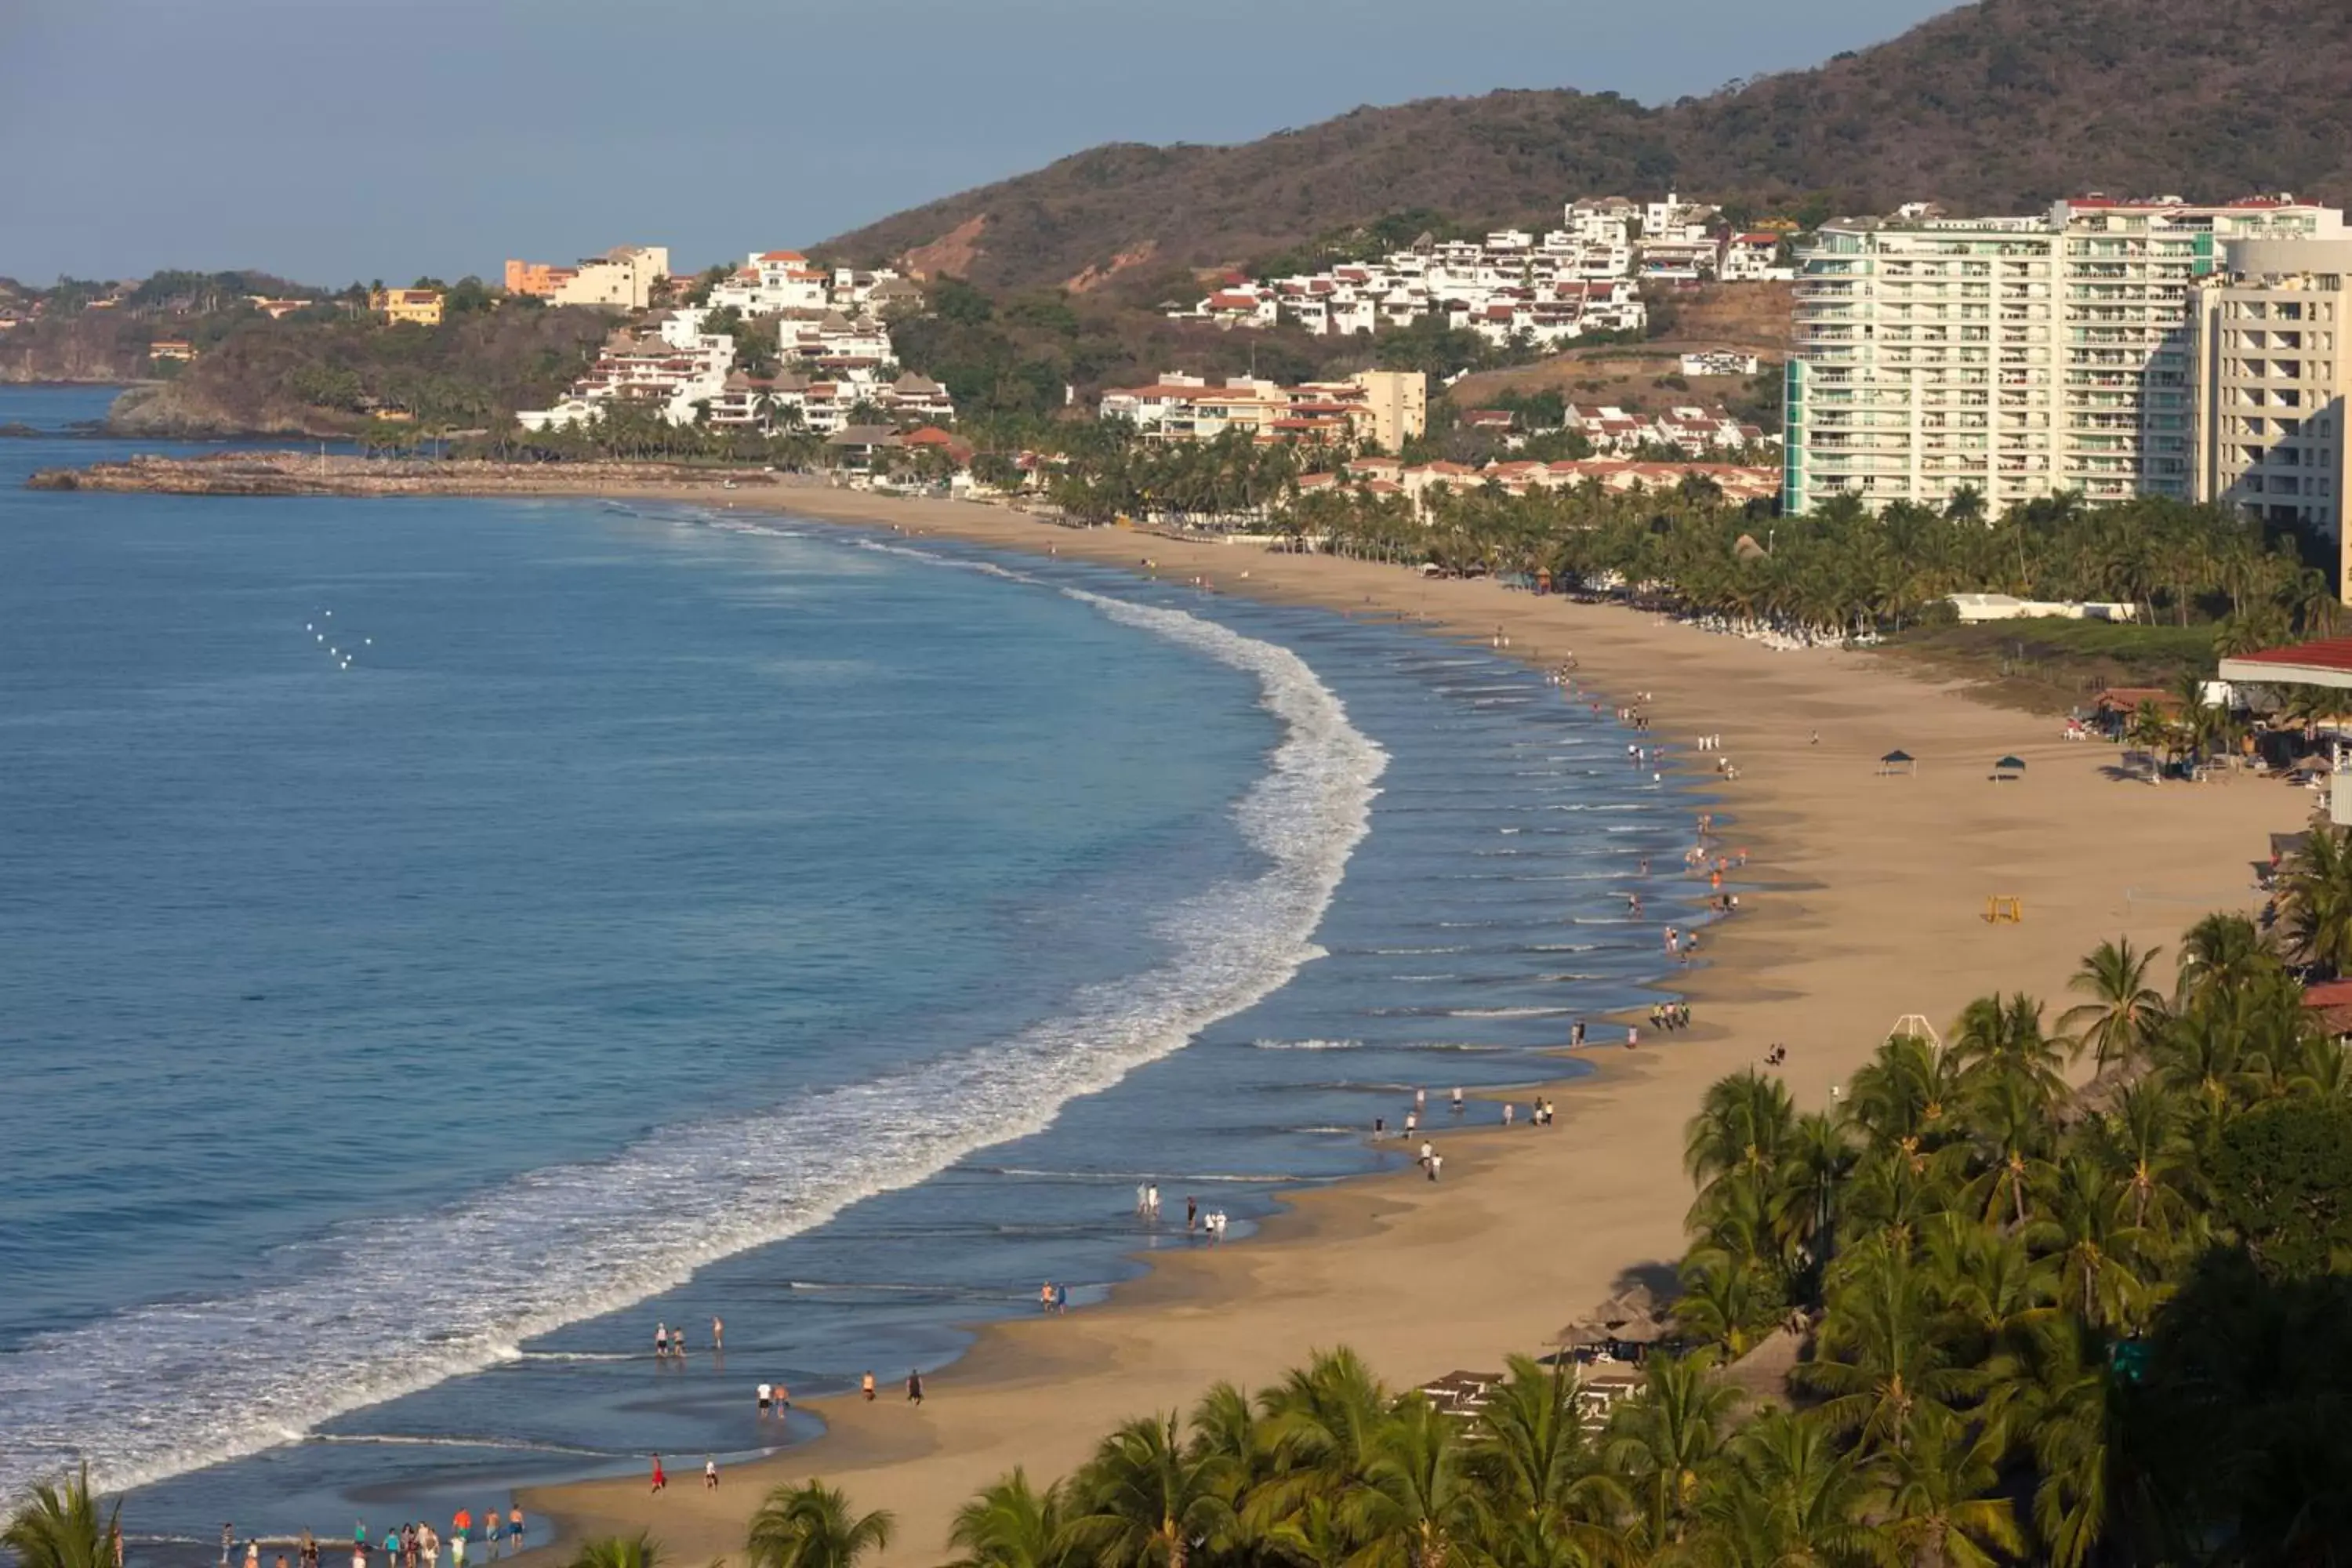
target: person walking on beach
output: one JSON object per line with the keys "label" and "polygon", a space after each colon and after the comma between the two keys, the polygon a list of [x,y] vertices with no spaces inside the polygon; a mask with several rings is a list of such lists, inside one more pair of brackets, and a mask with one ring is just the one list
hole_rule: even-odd
{"label": "person walking on beach", "polygon": [[714,1356],[723,1353],[723,1321],[715,1314],[711,1321],[712,1342],[712,1349]]}
{"label": "person walking on beach", "polygon": [[246,1568],[259,1568],[260,1559],[260,1552],[257,1538],[248,1540],[245,1555]]}
{"label": "person walking on beach", "polygon": [[1571,1048],[1580,1048],[1584,1045],[1586,1037],[1586,1026],[1580,1018],[1573,1022],[1571,1027]]}
{"label": "person walking on beach", "polygon": [[788,1386],[780,1381],[775,1384],[774,1407],[776,1415],[781,1418],[789,1411],[791,1404]]}
{"label": "person walking on beach", "polygon": [[[454,1532],[451,1542],[451,1557],[452,1568],[465,1568],[467,1537],[464,1531]],[[283,1568],[282,1559],[278,1568]]]}
{"label": "person walking on beach", "polygon": [[524,1513],[518,1502],[510,1508],[508,1519],[508,1532],[509,1549],[510,1552],[520,1552],[525,1534]]}
{"label": "person walking on beach", "polygon": [[704,1471],[704,1490],[717,1489],[719,1484],[719,1471],[714,1457],[707,1455]]}
{"label": "person walking on beach", "polygon": [[1149,1219],[1156,1225],[1160,1212],[1160,1195],[1157,1186],[1154,1183],[1149,1186],[1147,1192]]}
{"label": "person walking on beach", "polygon": [[919,1408],[923,1402],[923,1387],[919,1371],[911,1368],[906,1383],[908,1402]]}
{"label": "person walking on beach", "polygon": [[1055,1288],[1051,1280],[1041,1284],[1039,1302],[1041,1311],[1052,1311],[1054,1303]]}
{"label": "person walking on beach", "polygon": [[1515,1103],[1507,1100],[1504,1104],[1502,1112],[1503,1123],[1507,1129],[1513,1124],[1515,1113]]}
{"label": "person walking on beach", "polygon": [[861,1387],[864,1399],[867,1402],[872,1402],[876,1397],[877,1388],[875,1375],[869,1369],[863,1374]]}
{"label": "person walking on beach", "polygon": [[1148,1184],[1139,1183],[1136,1189],[1135,1213],[1140,1217],[1148,1212]]}
{"label": "person walking on beach", "polygon": [[1407,1138],[1412,1137],[1418,1130],[1418,1116],[1416,1112],[1409,1110],[1405,1118],[1403,1132]]}
{"label": "person walking on beach", "polygon": [[1463,1088],[1457,1086],[1451,1090],[1451,1107],[1454,1113],[1459,1115],[1465,1111],[1465,1099]]}
{"label": "person walking on beach", "polygon": [[757,1413],[759,1416],[763,1417],[769,1414],[772,1401],[772,1384],[763,1382],[756,1384]]}
{"label": "person walking on beach", "polygon": [[1430,1160],[1428,1178],[1433,1184],[1439,1180],[1443,1163],[1443,1154],[1433,1153]]}
{"label": "person walking on beach", "polygon": [[1198,1212],[1197,1197],[1188,1194],[1186,1200],[1186,1229],[1189,1236],[1195,1227]]}
{"label": "person walking on beach", "polygon": [[657,1361],[666,1360],[669,1352],[669,1336],[666,1322],[657,1322],[654,1343]]}
{"label": "person walking on beach", "polygon": [[234,1527],[232,1522],[224,1522],[221,1532],[221,1543],[220,1559],[221,1568],[228,1568],[234,1549]]}
{"label": "person walking on beach", "polygon": [[656,1452],[651,1458],[651,1492],[658,1493],[666,1489],[667,1482],[666,1473],[660,1456]]}
{"label": "person walking on beach", "polygon": [[1056,1315],[1066,1315],[1067,1291],[1066,1283],[1056,1283],[1054,1288],[1054,1295],[1053,1309]]}

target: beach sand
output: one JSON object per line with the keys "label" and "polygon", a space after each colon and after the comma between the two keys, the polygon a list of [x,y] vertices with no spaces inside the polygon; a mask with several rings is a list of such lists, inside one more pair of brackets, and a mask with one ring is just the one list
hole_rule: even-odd
{"label": "beach sand", "polygon": [[[2153,785],[2116,777],[2114,747],[2064,741],[2057,721],[1989,707],[1862,653],[1783,653],[1638,614],[1358,563],[1108,530],[1071,531],[997,509],[814,489],[757,498],[711,489],[674,492],[698,504],[769,507],[1127,566],[1156,559],[1160,577],[1357,614],[1423,619],[1436,635],[1510,639],[1510,653],[1549,664],[1575,655],[1579,679],[1613,705],[1647,691],[1654,732],[1688,762],[1696,735],[1718,732],[1740,778],[1714,785],[1727,844],[1749,849],[1738,917],[1710,928],[1687,985],[1695,1027],[1624,1050],[1622,1029],[1596,1028],[1595,1073],[1559,1088],[1557,1126],[1440,1136],[1444,1183],[1408,1171],[1307,1193],[1251,1241],[1169,1256],[1097,1310],[984,1328],[968,1356],[926,1378],[927,1404],[906,1406],[902,1368],[877,1367],[883,1398],[820,1402],[831,1431],[816,1443],[730,1472],[714,1493],[689,1474],[658,1498],[637,1478],[539,1489],[523,1500],[557,1521],[562,1540],[648,1529],[676,1561],[740,1552],[745,1522],[767,1486],[816,1476],[898,1519],[887,1564],[943,1562],[951,1514],[974,1490],[1019,1464],[1039,1483],[1071,1470],[1120,1419],[1192,1405],[1216,1379],[1255,1388],[1322,1348],[1350,1344],[1395,1386],[1534,1352],[1637,1269],[1676,1258],[1691,1189],[1682,1166],[1683,1129],[1707,1084],[1787,1043],[1783,1076],[1802,1108],[1820,1105],[1906,1014],[1945,1030],[1969,999],[1997,988],[2044,998],[2053,1028],[2078,958],[2105,937],[2166,946],[2205,911],[2252,907],[2250,867],[2270,833],[2304,827],[2315,796],[2273,782]],[[2023,923],[1990,925],[1981,916],[1990,895],[2022,900]],[[1897,746],[1918,758],[1916,775],[1881,775],[1876,758]],[[2021,782],[1990,783],[1990,763],[2011,752],[2030,764]]]}

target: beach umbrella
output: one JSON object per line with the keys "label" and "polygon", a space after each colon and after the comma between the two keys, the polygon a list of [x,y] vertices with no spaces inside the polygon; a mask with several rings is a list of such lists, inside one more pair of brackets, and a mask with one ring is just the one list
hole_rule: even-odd
{"label": "beach umbrella", "polygon": [[1554,1335],[1553,1343],[1572,1348],[1592,1348],[1610,1342],[1611,1335],[1605,1325],[1588,1321],[1569,1325]]}
{"label": "beach umbrella", "polygon": [[2026,764],[2022,760],[2013,755],[2005,755],[1993,763],[1993,779],[1999,781],[2013,777],[2025,770]]}
{"label": "beach umbrella", "polygon": [[1884,754],[1881,760],[1881,773],[1891,773],[1899,767],[1916,771],[1916,759],[1905,751],[1897,749]]}
{"label": "beach umbrella", "polygon": [[1654,1344],[1664,1339],[1668,1331],[1665,1326],[1654,1318],[1646,1316],[1633,1320],[1613,1330],[1613,1338],[1620,1342],[1639,1345]]}

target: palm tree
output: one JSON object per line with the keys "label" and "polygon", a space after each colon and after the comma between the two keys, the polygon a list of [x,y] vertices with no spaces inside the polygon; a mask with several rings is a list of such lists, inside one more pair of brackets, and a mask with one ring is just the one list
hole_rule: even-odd
{"label": "palm tree", "polygon": [[1949,1333],[1953,1313],[1939,1298],[1930,1276],[1915,1263],[1906,1250],[1879,1237],[1846,1255],[1830,1289],[1830,1311],[1819,1337],[1819,1356],[1795,1373],[1802,1384],[1828,1396],[1821,1407],[1822,1418],[1838,1431],[1858,1431],[1868,1447],[1902,1449],[1920,1412],[1976,1393],[1987,1380],[1980,1370],[1955,1365]]}
{"label": "palm tree", "polygon": [[2032,1342],[2025,1363],[2011,1384],[2018,1391],[2000,1412],[2006,1426],[2027,1441],[2038,1477],[2032,1505],[2033,1526],[2053,1568],[2080,1568],[2103,1534],[2109,1510],[2110,1373],[2099,1352],[2099,1342],[2077,1324],[2063,1323]]}
{"label": "palm tree", "polygon": [[28,1497],[0,1532],[0,1546],[5,1546],[20,1568],[112,1568],[112,1540],[120,1523],[120,1503],[101,1520],[99,1505],[90,1491],[86,1463],[75,1477],[59,1483],[43,1482],[32,1488]]}
{"label": "palm tree", "polygon": [[1481,1489],[1465,1465],[1467,1451],[1458,1436],[1459,1424],[1415,1393],[1402,1401],[1391,1419],[1381,1427],[1361,1483],[1348,1494],[1336,1512],[1348,1532],[1367,1543],[1350,1559],[1351,1568],[1443,1568],[1473,1553],[1489,1517]]}
{"label": "palm tree", "polygon": [[2129,1195],[2132,1226],[2142,1230],[2166,1230],[2180,1203],[2176,1179],[2185,1167],[2189,1146],[2182,1132],[2180,1107],[2170,1090],[2161,1082],[2144,1081],[2129,1085],[2119,1093],[2113,1108],[2086,1130],[2085,1147],[2121,1180]]}
{"label": "palm tree", "polygon": [[1996,1568],[1998,1553],[2022,1555],[2025,1545],[2011,1500],[1996,1495],[2002,1445],[1999,1434],[1988,1425],[1976,1426],[1939,1406],[1922,1406],[1915,1419],[1912,1442],[1888,1458],[1889,1475],[1875,1509],[1908,1562],[1950,1568]]}
{"label": "palm tree", "polygon": [[1221,1456],[1188,1454],[1181,1439],[1178,1417],[1172,1414],[1132,1420],[1107,1438],[1076,1479],[1066,1539],[1072,1549],[1097,1568],[1184,1568],[1192,1552],[1223,1537],[1236,1523],[1231,1500],[1232,1461]]}
{"label": "palm tree", "polygon": [[1699,1113],[1689,1122],[1685,1134],[1685,1165],[1692,1176],[1705,1186],[1734,1172],[1759,1177],[1768,1174],[1791,1141],[1796,1117],[1790,1095],[1782,1080],[1748,1068],[1715,1082],[1706,1092]]}
{"label": "palm tree", "polygon": [[1979,997],[1965,1007],[1956,1026],[1952,1050],[1966,1070],[1979,1069],[2002,1077],[2013,1077],[2029,1086],[2040,1100],[2046,1103],[2064,1092],[2063,1050],[2044,1037],[2041,1025],[2042,1004],[2021,992],[2005,998],[1995,995]]}
{"label": "palm tree", "polygon": [[1344,1348],[1315,1355],[1306,1368],[1291,1370],[1281,1384],[1261,1393],[1258,1439],[1265,1447],[1273,1474],[1254,1489],[1249,1504],[1253,1519],[1282,1517],[1312,1495],[1335,1497],[1363,1477],[1375,1434],[1391,1404],[1385,1389],[1354,1352]]}
{"label": "palm tree", "polygon": [[1741,1397],[1737,1387],[1712,1378],[1713,1354],[1701,1350],[1682,1355],[1654,1354],[1646,1365],[1643,1384],[1612,1413],[1603,1455],[1636,1500],[1643,1542],[1654,1554],[1683,1540],[1695,1511],[1701,1488],[1724,1445],[1724,1430]]}
{"label": "palm tree", "polygon": [[1609,1478],[1600,1472],[1579,1403],[1579,1379],[1564,1358],[1547,1369],[1524,1354],[1510,1357],[1507,1381],[1490,1389],[1473,1429],[1466,1467],[1484,1488],[1498,1516],[1532,1519],[1553,1531],[1570,1530],[1570,1521],[1611,1513],[1622,1500]]}
{"label": "palm tree", "polygon": [[2282,901],[2288,931],[2297,949],[2309,962],[2338,975],[2352,970],[2352,831],[2323,826],[2315,827],[2287,864]]}
{"label": "palm tree", "polygon": [[2060,1015],[2059,1028],[2071,1031],[2076,1050],[2090,1048],[2098,1070],[2114,1064],[2131,1065],[2138,1060],[2166,1012],[2162,996],[2148,983],[2148,973],[2161,948],[2136,949],[2127,936],[2104,942],[2083,960],[2069,987],[2091,998]]}
{"label": "palm tree", "polygon": [[1717,1346],[1733,1361],[1748,1353],[1784,1309],[1785,1303],[1757,1265],[1715,1252],[1693,1253],[1679,1273],[1684,1291],[1673,1305],[1675,1322],[1686,1334]]}
{"label": "palm tree", "polygon": [[2177,988],[2180,1004],[2192,1004],[2216,988],[2228,988],[2242,984],[2254,974],[2275,964],[2252,921],[2241,914],[2213,913],[2200,920],[2183,934]]}
{"label": "palm tree", "polygon": [[1752,1420],[1732,1441],[1727,1453],[1730,1462],[1701,1500],[1694,1555],[1702,1563],[1725,1568],[1893,1568],[1898,1558],[1884,1528],[1866,1521],[1872,1470],[1855,1453],[1840,1447],[1820,1421],[1772,1408]]}
{"label": "palm tree", "polygon": [[751,1521],[745,1552],[751,1568],[854,1568],[866,1555],[888,1547],[895,1528],[894,1515],[884,1510],[854,1517],[846,1493],[813,1479],[801,1486],[781,1485],[771,1491]]}
{"label": "palm tree", "polygon": [[571,1568],[656,1568],[661,1557],[661,1547],[646,1531],[632,1536],[611,1536],[591,1539],[581,1543],[572,1561]]}
{"label": "palm tree", "polygon": [[2145,1246],[2145,1234],[2127,1223],[2125,1211],[2131,1196],[2096,1162],[2082,1152],[2070,1153],[2054,1168],[2042,1194],[2043,1215],[2026,1229],[2025,1240],[2043,1256],[2055,1300],[2086,1323],[2105,1327],[2126,1325],[2137,1319],[2148,1289],[2133,1269]]}
{"label": "palm tree", "polygon": [[1772,1221],[1786,1257],[1804,1259],[1816,1268],[1833,1256],[1840,1195],[1854,1168],[1856,1158],[1849,1128],[1837,1115],[1817,1110],[1800,1117],[1780,1163],[1776,1188],[1770,1199]]}
{"label": "palm tree", "polygon": [[1069,1556],[1062,1538],[1065,1527],[1063,1488],[1056,1483],[1041,1492],[1034,1489],[1021,1468],[1016,1467],[1010,1474],[988,1487],[957,1511],[948,1542],[962,1553],[950,1568],[1060,1568]]}

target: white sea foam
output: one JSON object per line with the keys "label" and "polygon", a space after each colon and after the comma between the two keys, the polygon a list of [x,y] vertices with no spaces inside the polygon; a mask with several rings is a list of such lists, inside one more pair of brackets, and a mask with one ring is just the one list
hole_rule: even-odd
{"label": "white sea foam", "polygon": [[1314,1038],[1299,1040],[1287,1040],[1259,1038],[1251,1042],[1255,1048],[1263,1050],[1325,1051],[1335,1050],[1349,1050],[1361,1048],[1361,1041],[1354,1039],[1330,1039]]}
{"label": "white sea foam", "polygon": [[[0,1361],[0,1500],[86,1458],[96,1486],[116,1491],[310,1436],[319,1422],[522,1356],[521,1342],[677,1287],[702,1265],[813,1228],[863,1197],[924,1181],[979,1149],[1042,1131],[1070,1099],[1108,1088],[1138,1066],[1177,1050],[1201,1027],[1255,1005],[1320,952],[1309,942],[1363,834],[1387,753],[1350,724],[1343,704],[1295,653],[1189,615],[1063,588],[1100,613],[1251,673],[1284,731],[1263,774],[1234,809],[1241,835],[1265,858],[1263,872],[1183,900],[1156,922],[1173,956],[1150,971],[1079,991],[1060,1013],[1017,1035],[862,1082],[824,1089],[750,1116],[663,1129],[608,1159],[538,1169],[451,1208],[350,1224],[290,1251],[265,1281],[239,1293],[136,1306],[87,1327],[37,1337]],[[901,553],[1015,579],[1020,573],[911,552]]]}

